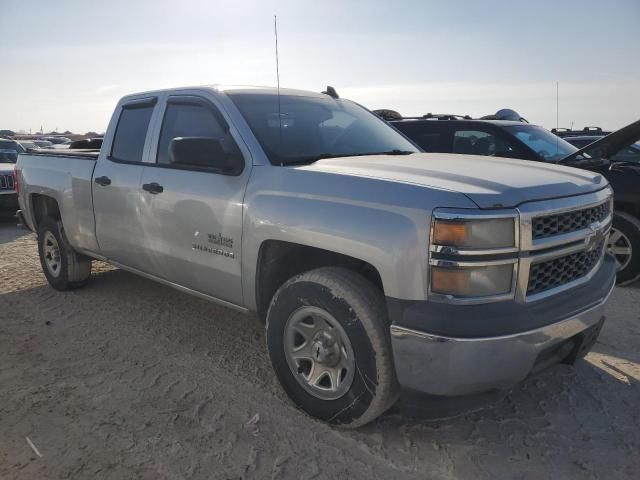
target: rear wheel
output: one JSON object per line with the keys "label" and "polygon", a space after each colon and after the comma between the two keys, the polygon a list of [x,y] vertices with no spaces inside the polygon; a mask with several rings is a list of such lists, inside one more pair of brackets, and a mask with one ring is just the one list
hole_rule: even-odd
{"label": "rear wheel", "polygon": [[353,428],[366,424],[386,411],[397,400],[398,388],[393,365],[385,303],[381,292],[366,279],[355,273],[342,268],[326,267],[303,273],[286,282],[274,295],[267,316],[267,343],[272,364],[283,388],[296,405],[312,416],[330,423]]}
{"label": "rear wheel", "polygon": [[38,228],[38,246],[41,265],[44,273],[50,285],[57,290],[63,291],[78,288],[85,285],[89,280],[91,272],[91,259],[74,251],[68,242],[61,222],[48,217],[43,219]]}
{"label": "rear wheel", "polygon": [[617,265],[617,283],[620,285],[630,283],[640,278],[640,221],[636,218],[624,212],[615,211],[614,215],[612,228],[608,240],[607,250],[615,257]]}

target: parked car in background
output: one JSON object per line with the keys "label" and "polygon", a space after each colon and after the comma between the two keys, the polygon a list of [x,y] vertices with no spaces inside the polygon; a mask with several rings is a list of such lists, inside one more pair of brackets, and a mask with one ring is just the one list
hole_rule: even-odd
{"label": "parked car in background", "polygon": [[[621,149],[610,157],[609,160],[616,162],[630,162],[640,164],[640,143],[635,143]],[[564,137],[564,140],[578,148],[583,148],[603,138],[604,138],[603,134],[598,136],[574,136]]]}
{"label": "parked car in background", "polygon": [[69,138],[65,137],[51,136],[47,136],[49,137],[44,137],[44,140],[49,141],[54,145],[69,144],[72,142]]}
{"label": "parked car in background", "polygon": [[99,259],[180,290],[246,312],[256,312],[266,323],[266,341],[272,365],[285,392],[302,410],[329,423],[354,427],[373,420],[401,397],[402,408],[413,409],[426,397],[452,404],[452,398],[507,388],[532,373],[559,362],[573,363],[591,349],[604,323],[603,309],[615,282],[615,263],[604,247],[612,217],[612,190],[601,174],[541,163],[423,153],[404,136],[359,105],[340,98],[331,87],[324,94],[287,89],[202,87],[140,93],[123,98],[115,109],[100,152],[74,151],[19,155],[17,170],[20,194],[20,221],[38,234],[38,248],[44,274],[53,289],[70,290],[89,282],[93,259]]}
{"label": "parked car in background", "polygon": [[613,226],[609,238],[609,250],[616,258],[619,268],[618,275],[621,283],[627,283],[640,278],[640,188],[640,149],[638,143],[640,139],[640,120],[617,131],[598,139],[565,158],[560,163],[599,172],[606,176],[614,189],[615,211]]}
{"label": "parked car in background", "polygon": [[33,139],[34,140],[30,140],[39,147],[44,149],[51,148],[53,145],[53,143],[47,140]]}
{"label": "parked car in background", "polygon": [[18,154],[26,152],[26,149],[21,145],[13,140],[4,139],[0,139],[0,215],[14,215],[18,207],[18,202],[15,182],[14,179],[14,169]]}
{"label": "parked car in background", "polygon": [[32,140],[18,140],[18,142],[24,149],[28,151],[31,150],[38,150],[41,148]]}
{"label": "parked car in background", "polygon": [[601,127],[588,126],[581,129],[577,130],[566,128],[552,128],[551,132],[560,137],[566,139],[575,137],[592,136],[596,136],[603,137],[613,132],[607,131],[602,129]]}
{"label": "parked car in background", "polygon": [[89,138],[87,139],[82,139],[73,141],[69,145],[69,149],[74,150],[82,149],[87,150],[100,150],[103,140],[102,138]]}
{"label": "parked car in background", "polygon": [[0,163],[8,163],[15,164],[19,153],[25,153],[26,149],[18,142],[14,140],[10,139],[0,139]]}
{"label": "parked car in background", "polygon": [[468,116],[428,114],[422,117],[405,118],[393,110],[381,110],[376,112],[426,151],[514,158],[551,163],[558,163],[591,170],[600,173],[608,179],[614,190],[615,210],[612,232],[607,246],[618,262],[618,283],[623,284],[637,280],[640,276],[640,180],[640,166],[636,142],[640,139],[640,126],[637,122],[600,140],[608,138],[606,151],[601,148],[603,144],[581,150],[569,142],[573,139],[582,137],[569,135],[562,138],[541,127],[520,121],[485,119],[472,119]]}

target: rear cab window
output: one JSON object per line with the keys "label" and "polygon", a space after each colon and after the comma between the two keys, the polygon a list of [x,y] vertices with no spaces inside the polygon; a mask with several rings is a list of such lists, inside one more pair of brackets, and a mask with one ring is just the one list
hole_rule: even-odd
{"label": "rear cab window", "polygon": [[145,142],[150,121],[156,101],[152,100],[138,101],[127,104],[123,106],[118,120],[111,150],[110,159],[116,161],[132,163],[138,163],[142,162]]}

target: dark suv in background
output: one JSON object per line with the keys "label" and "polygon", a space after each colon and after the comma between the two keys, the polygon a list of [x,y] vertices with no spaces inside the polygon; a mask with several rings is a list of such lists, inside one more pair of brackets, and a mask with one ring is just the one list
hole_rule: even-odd
{"label": "dark suv in background", "polygon": [[[578,150],[573,146],[542,127],[530,124],[524,120],[503,119],[495,115],[477,119],[465,116],[442,114],[430,114],[420,117],[403,117],[390,110],[374,111],[415,142],[426,152],[454,153],[472,155],[486,155],[537,161],[556,162]],[[523,118],[510,116],[505,118]]]}
{"label": "dark suv in background", "polygon": [[608,248],[618,262],[618,284],[630,283],[640,277],[640,177],[640,157],[634,157],[634,152],[640,149],[635,143],[640,140],[640,121],[604,137],[601,129],[596,136],[591,128],[589,132],[596,142],[589,141],[585,147],[579,149],[568,141],[581,137],[568,135],[563,138],[539,126],[530,124],[515,112],[505,109],[494,115],[476,119],[467,116],[443,114],[428,114],[421,117],[404,117],[392,110],[375,110],[377,114],[411,139],[426,152],[436,152],[503,157],[563,164],[600,173],[609,181],[614,190],[615,213]]}

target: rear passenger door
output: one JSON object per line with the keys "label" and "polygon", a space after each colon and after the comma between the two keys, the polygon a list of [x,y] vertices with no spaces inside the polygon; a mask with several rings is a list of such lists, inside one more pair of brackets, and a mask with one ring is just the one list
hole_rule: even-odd
{"label": "rear passenger door", "polygon": [[[244,194],[251,168],[251,158],[238,134],[213,100],[191,95],[173,95],[168,98],[162,114],[161,126],[155,134],[151,154],[152,162],[145,167],[141,183],[142,192],[141,219],[144,231],[149,238],[148,247],[152,256],[152,274],[193,290],[242,306],[241,263],[240,253]],[[224,173],[203,163],[202,159],[192,164],[176,161],[176,151],[171,140],[184,138],[217,139],[223,152],[232,154],[238,161],[236,171]]]}
{"label": "rear passenger door", "polygon": [[101,254],[109,259],[129,267],[147,272],[150,258],[145,245],[148,241],[140,216],[141,199],[140,182],[146,157],[146,148],[148,144],[149,130],[157,99],[154,97],[135,100],[122,105],[117,114],[115,132],[106,138],[112,138],[111,145],[104,145],[95,169],[92,187],[96,233]]}

